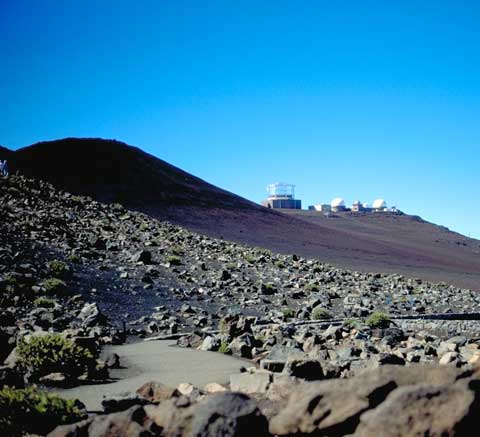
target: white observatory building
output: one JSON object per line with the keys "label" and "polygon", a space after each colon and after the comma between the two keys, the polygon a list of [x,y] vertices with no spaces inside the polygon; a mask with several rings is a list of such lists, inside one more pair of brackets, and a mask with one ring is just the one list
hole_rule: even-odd
{"label": "white observatory building", "polygon": [[331,208],[332,212],[334,212],[345,211],[346,207],[345,206],[345,202],[342,198],[338,197],[336,198],[334,198],[331,202]]}
{"label": "white observatory building", "polygon": [[387,210],[387,204],[385,200],[380,198],[379,198],[375,200],[372,205],[372,209],[377,212],[382,212]]}
{"label": "white observatory building", "polygon": [[267,186],[268,198],[262,202],[262,205],[268,208],[279,209],[301,209],[301,200],[295,198],[295,185],[277,182],[277,183],[270,184]]}

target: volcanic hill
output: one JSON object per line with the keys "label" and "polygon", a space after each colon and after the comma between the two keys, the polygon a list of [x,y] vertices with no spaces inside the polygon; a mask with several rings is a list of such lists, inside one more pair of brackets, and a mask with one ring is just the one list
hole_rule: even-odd
{"label": "volcanic hill", "polygon": [[77,194],[88,195],[100,201],[111,203],[118,202],[127,207],[213,237],[218,237],[252,246],[264,247],[279,253],[293,253],[365,272],[371,271],[394,272],[431,281],[441,281],[463,287],[480,290],[480,242],[409,215],[354,215],[347,212],[328,219],[306,211],[284,212],[272,211],[212,185],[134,147],[113,140],[68,138],[60,140],[38,143],[13,152],[0,148],[0,156],[9,159],[11,172],[19,171],[27,176],[45,180],[64,190]]}

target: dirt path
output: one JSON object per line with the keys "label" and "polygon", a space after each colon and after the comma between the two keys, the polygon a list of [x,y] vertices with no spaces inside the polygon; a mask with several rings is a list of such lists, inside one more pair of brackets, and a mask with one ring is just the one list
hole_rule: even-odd
{"label": "dirt path", "polygon": [[108,351],[117,353],[120,357],[121,365],[127,368],[111,371],[111,377],[117,381],[105,384],[88,385],[67,389],[54,389],[55,392],[66,398],[78,398],[86,405],[88,410],[101,410],[101,399],[134,392],[143,384],[150,381],[155,381],[163,383],[169,386],[175,386],[183,382],[189,382],[196,386],[201,387],[210,382],[226,384],[231,374],[238,373],[239,369],[247,363],[242,360],[218,353],[206,352],[176,347],[174,341],[155,341],[108,347]]}

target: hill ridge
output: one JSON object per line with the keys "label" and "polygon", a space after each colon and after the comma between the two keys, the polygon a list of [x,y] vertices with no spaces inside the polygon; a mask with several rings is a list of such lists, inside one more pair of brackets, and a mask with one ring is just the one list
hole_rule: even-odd
{"label": "hill ridge", "polygon": [[480,242],[451,232],[447,233],[440,227],[407,215],[391,218],[387,215],[373,215],[354,218],[345,213],[336,220],[325,220],[320,214],[311,214],[307,211],[272,211],[215,186],[133,146],[116,140],[68,138],[61,140],[40,142],[10,153],[11,171],[17,169],[27,176],[45,180],[62,189],[77,194],[88,195],[98,200],[109,203],[119,202],[129,208],[143,212],[161,220],[166,220],[206,235],[253,246],[264,247],[279,253],[299,255],[332,263],[342,267],[363,271],[394,272],[433,281],[442,281],[464,287],[480,290]]}

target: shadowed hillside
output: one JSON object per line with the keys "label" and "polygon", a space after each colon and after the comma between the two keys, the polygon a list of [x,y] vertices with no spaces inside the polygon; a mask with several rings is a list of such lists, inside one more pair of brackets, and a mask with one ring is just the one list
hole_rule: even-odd
{"label": "shadowed hillside", "polygon": [[19,150],[9,156],[11,171],[19,171],[29,176],[46,180],[63,189],[78,194],[87,194],[104,202],[120,202],[128,207],[142,211],[163,220],[168,220],[207,235],[267,248],[280,253],[295,253],[363,271],[395,272],[434,281],[443,281],[464,287],[480,290],[480,242],[410,216],[371,215],[365,216],[342,215],[337,218],[325,219],[319,215],[303,211],[285,214],[270,210],[214,186],[138,149],[120,142],[97,139],[66,139],[40,143]]}
{"label": "shadowed hillside", "polygon": [[70,192],[88,194],[102,201],[111,202],[119,201],[127,203],[131,206],[139,206],[148,205],[152,202],[165,205],[180,205],[185,204],[206,207],[219,206],[227,208],[260,208],[248,201],[218,188],[136,148],[114,140],[68,138],[63,140],[39,143],[17,151],[12,159],[13,165],[23,173],[31,177],[44,179]]}

